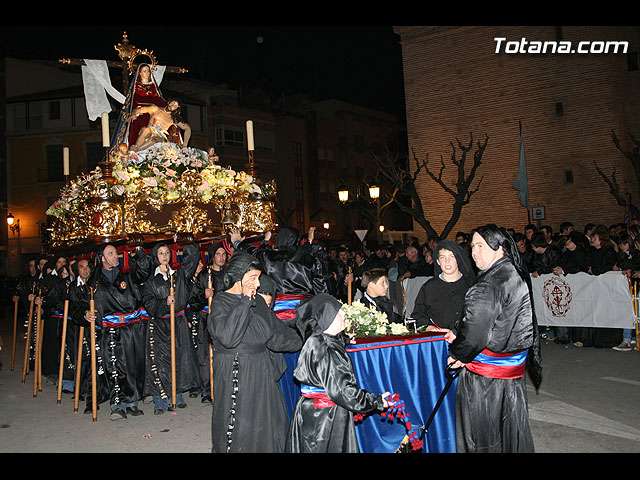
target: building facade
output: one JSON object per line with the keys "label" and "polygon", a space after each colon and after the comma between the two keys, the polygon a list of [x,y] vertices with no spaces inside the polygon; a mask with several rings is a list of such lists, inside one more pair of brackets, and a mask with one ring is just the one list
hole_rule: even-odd
{"label": "building facade", "polygon": [[[626,151],[635,147],[628,134],[640,136],[640,73],[637,69],[637,53],[640,42],[639,27],[469,26],[456,27],[398,26],[393,29],[399,35],[402,48],[409,151],[421,160],[428,158],[431,170],[438,174],[441,158],[447,166],[442,176],[449,185],[455,180],[451,145],[460,142],[467,145],[472,135],[476,143],[488,135],[488,143],[472,189],[482,182],[450,235],[492,222],[521,231],[528,222],[547,224],[557,230],[562,221],[572,221],[578,230],[590,222],[608,225],[624,221],[626,212],[609,192],[609,187],[595,169],[596,164],[609,176],[614,170],[621,189],[629,191],[633,200],[640,200],[637,180],[629,162],[612,142],[614,131]],[[429,177],[421,174],[417,182],[427,217],[437,231],[441,231],[451,215],[451,197]],[[520,151],[520,124],[522,129],[527,170],[530,211],[520,204],[517,191],[512,188],[518,171]],[[564,53],[579,48],[587,53]],[[426,234],[416,230],[423,240]]]}

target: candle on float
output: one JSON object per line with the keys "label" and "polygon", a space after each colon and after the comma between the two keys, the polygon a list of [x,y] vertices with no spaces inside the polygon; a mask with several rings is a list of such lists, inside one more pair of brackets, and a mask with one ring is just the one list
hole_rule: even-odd
{"label": "candle on float", "polygon": [[253,123],[250,119],[246,122],[247,136],[247,147],[249,151],[254,151],[254,144],[253,127]]}
{"label": "candle on float", "polygon": [[101,116],[102,128],[102,137],[103,147],[109,147],[110,145],[109,132],[109,116],[107,112],[103,112]]}
{"label": "candle on float", "polygon": [[66,176],[70,175],[69,174],[69,147],[64,147],[63,150],[63,174]]}

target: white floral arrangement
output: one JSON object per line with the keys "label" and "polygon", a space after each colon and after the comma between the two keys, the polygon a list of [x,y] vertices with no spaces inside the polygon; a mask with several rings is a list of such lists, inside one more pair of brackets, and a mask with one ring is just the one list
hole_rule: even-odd
{"label": "white floral arrangement", "polygon": [[368,307],[358,301],[354,301],[351,305],[345,304],[341,307],[345,314],[345,318],[346,326],[345,331],[358,337],[373,337],[395,335],[405,335],[410,333],[406,326],[400,323],[389,322],[386,314],[377,310],[373,307]]}
{"label": "white floral arrangement", "polygon": [[[172,143],[158,143],[142,152],[128,152],[128,156],[114,162],[112,174],[116,182],[109,188],[118,196],[138,191],[141,186],[147,188],[153,196],[171,201],[179,199],[182,186],[181,179],[185,172],[200,178],[197,194],[203,203],[207,203],[215,197],[224,197],[228,194],[235,192],[241,195],[262,195],[263,191],[255,178],[244,172],[237,172],[230,168],[222,167],[210,159],[206,151],[189,147],[182,147]],[[79,176],[62,189],[60,196],[48,209],[46,214],[60,218],[75,211],[87,197],[86,187],[93,181],[103,177],[99,166],[94,171]]]}

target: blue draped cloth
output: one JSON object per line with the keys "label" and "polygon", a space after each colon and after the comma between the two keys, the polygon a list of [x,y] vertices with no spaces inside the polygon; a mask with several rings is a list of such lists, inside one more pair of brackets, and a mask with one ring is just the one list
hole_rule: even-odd
{"label": "blue draped cloth", "polygon": [[[448,354],[448,345],[443,336],[420,336],[387,338],[374,341],[359,339],[361,343],[347,347],[360,387],[371,392],[380,393],[387,391],[398,394],[405,403],[405,410],[414,429],[426,424],[449,379],[445,374]],[[407,433],[404,425],[396,420],[390,420],[378,414],[366,416],[363,421],[356,424],[356,432],[361,453],[392,453],[396,451]],[[455,431],[455,389],[457,380],[453,381],[424,438],[423,453],[456,453]],[[297,363],[298,353],[285,355],[288,369],[280,380],[290,417],[300,394],[300,386],[292,376]]]}

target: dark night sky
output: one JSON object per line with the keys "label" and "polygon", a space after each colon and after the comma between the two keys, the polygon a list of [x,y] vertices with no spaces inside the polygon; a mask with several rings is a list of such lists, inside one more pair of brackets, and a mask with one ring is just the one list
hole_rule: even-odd
{"label": "dark night sky", "polygon": [[216,83],[226,83],[232,88],[259,82],[274,94],[305,92],[317,99],[335,98],[401,115],[400,120],[404,119],[404,100],[401,51],[398,37],[390,26],[345,24],[333,25],[171,25],[163,26],[141,25],[43,25],[0,26],[0,40],[7,56],[38,59],[82,58],[119,60],[113,46],[121,41],[123,32],[127,32],[130,43],[139,48],[152,50],[161,64],[179,66],[189,69],[189,75]]}

